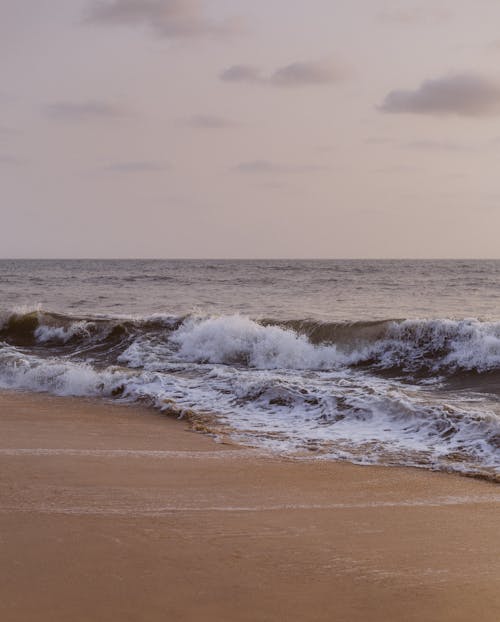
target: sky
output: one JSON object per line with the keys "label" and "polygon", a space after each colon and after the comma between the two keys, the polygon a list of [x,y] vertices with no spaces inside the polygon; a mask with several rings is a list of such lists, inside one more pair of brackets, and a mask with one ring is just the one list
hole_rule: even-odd
{"label": "sky", "polygon": [[496,0],[335,0],[15,0],[0,0],[0,257],[205,258],[500,258],[500,3]]}

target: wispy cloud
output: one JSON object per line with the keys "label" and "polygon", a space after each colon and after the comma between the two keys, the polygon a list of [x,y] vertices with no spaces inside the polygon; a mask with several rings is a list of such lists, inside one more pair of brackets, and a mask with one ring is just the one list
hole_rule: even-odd
{"label": "wispy cloud", "polygon": [[235,121],[214,115],[208,115],[200,114],[198,115],[194,115],[186,119],[183,123],[185,126],[197,129],[222,129],[238,127],[240,124],[236,123]]}
{"label": "wispy cloud", "polygon": [[500,52],[500,39],[496,39],[494,40],[489,42],[489,43],[487,46],[487,47],[490,51],[499,52]]}
{"label": "wispy cloud", "polygon": [[283,164],[266,160],[255,160],[238,163],[234,170],[240,173],[252,175],[257,174],[290,174],[297,173],[318,172],[327,170],[326,167],[314,165],[291,165]]}
{"label": "wispy cloud", "polygon": [[473,117],[490,116],[500,114],[500,83],[475,74],[460,74],[424,81],[416,90],[394,90],[388,93],[379,108],[382,112],[396,114],[414,114],[439,116],[450,115],[468,116]]}
{"label": "wispy cloud", "polygon": [[222,72],[219,76],[221,80],[228,82],[237,82],[258,83],[264,81],[261,71],[257,68],[253,66],[240,64],[231,66]]}
{"label": "wispy cloud", "polygon": [[0,136],[8,137],[9,136],[13,136],[17,134],[19,134],[19,130],[6,126],[0,126]]}
{"label": "wispy cloud", "polygon": [[270,78],[270,82],[274,85],[283,87],[313,85],[330,84],[338,81],[344,77],[345,73],[340,67],[331,62],[323,61],[317,62],[295,62],[277,69]]}
{"label": "wispy cloud", "polygon": [[90,101],[78,102],[61,101],[51,103],[46,105],[43,110],[47,117],[51,119],[61,121],[80,122],[98,120],[108,120],[117,118],[123,116],[123,112],[117,107],[104,102],[88,100]]}
{"label": "wispy cloud", "polygon": [[12,93],[5,91],[0,90],[0,102],[6,103],[10,104],[16,100],[16,98]]}
{"label": "wispy cloud", "polygon": [[401,147],[405,149],[420,151],[451,152],[469,151],[470,148],[461,144],[453,142],[430,140],[415,140],[399,144]]}
{"label": "wispy cloud", "polygon": [[88,5],[84,18],[84,23],[114,26],[145,26],[160,37],[177,38],[190,38],[210,35],[219,36],[238,33],[244,30],[243,21],[239,18],[228,19],[218,22],[206,17],[201,0],[92,0]]}
{"label": "wispy cloud", "polygon": [[9,154],[0,154],[0,166],[5,167],[13,167],[21,165],[24,161],[16,156]]}
{"label": "wispy cloud", "polygon": [[280,165],[269,161],[263,160],[256,160],[252,161],[248,161],[238,164],[235,168],[238,172],[248,174],[254,174],[283,172],[283,167]]}
{"label": "wispy cloud", "polygon": [[102,169],[106,172],[115,173],[121,173],[125,174],[130,173],[143,173],[160,172],[168,170],[168,166],[160,162],[154,161],[128,161],[126,162],[117,162],[107,165]]}
{"label": "wispy cloud", "polygon": [[433,152],[463,152],[472,150],[474,147],[451,141],[430,139],[418,139],[402,141],[395,140],[387,137],[378,137],[370,137],[365,140],[365,143],[371,145],[385,145],[409,150]]}
{"label": "wispy cloud", "polygon": [[320,61],[299,61],[277,68],[271,75],[266,75],[257,67],[250,65],[233,65],[222,72],[219,76],[222,81],[269,85],[279,87],[296,87],[331,84],[342,80],[346,75],[346,70],[338,64],[330,60]]}
{"label": "wispy cloud", "polygon": [[411,173],[421,170],[414,166],[405,165],[401,164],[391,165],[372,169],[372,173],[383,174],[406,173]]}
{"label": "wispy cloud", "polygon": [[378,12],[376,17],[381,22],[413,25],[443,23],[447,22],[453,17],[453,13],[449,8],[445,7],[414,6],[405,8],[397,7],[386,8]]}
{"label": "wispy cloud", "polygon": [[389,144],[394,142],[393,139],[387,137],[381,136],[372,136],[365,139],[365,143],[371,145],[378,145]]}

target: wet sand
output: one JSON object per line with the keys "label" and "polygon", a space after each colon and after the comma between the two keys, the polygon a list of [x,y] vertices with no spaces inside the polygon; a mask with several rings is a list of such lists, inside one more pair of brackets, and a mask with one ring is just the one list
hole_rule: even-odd
{"label": "wet sand", "polygon": [[487,482],[421,470],[354,466],[349,464],[288,461],[228,444],[215,443],[211,438],[189,431],[185,424],[149,410],[77,399],[0,392],[0,621],[5,622],[87,622],[226,621],[459,622],[500,620],[500,487]]}

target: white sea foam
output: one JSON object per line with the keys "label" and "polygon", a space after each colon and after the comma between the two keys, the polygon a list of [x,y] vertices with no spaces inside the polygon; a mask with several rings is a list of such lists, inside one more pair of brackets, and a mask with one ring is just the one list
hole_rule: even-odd
{"label": "white sea foam", "polygon": [[89,330],[94,327],[93,323],[85,321],[72,322],[69,326],[55,326],[41,325],[36,328],[34,332],[34,336],[38,343],[57,342],[66,343],[74,337],[76,336],[85,337],[90,337],[90,333]]}
{"label": "white sea foam", "polygon": [[260,369],[316,369],[336,367],[347,359],[339,353],[335,345],[313,346],[305,336],[276,326],[263,326],[243,316],[234,315],[204,319],[190,318],[170,337],[171,341],[179,346],[179,356],[188,361],[219,363],[245,363],[250,366]]}
{"label": "white sea foam", "polygon": [[44,391],[63,396],[80,396],[111,395],[114,388],[119,385],[123,375],[112,371],[97,371],[89,364],[53,359],[48,360],[22,354],[15,348],[5,346],[0,349],[0,387],[22,389],[37,391]]}
{"label": "white sea foam", "polygon": [[[97,366],[59,352],[57,344],[70,342],[72,336],[91,334],[94,325],[88,320],[65,321],[61,326],[53,314],[49,323],[41,323],[33,330],[38,345],[55,354],[42,356],[35,352],[0,343],[0,387],[45,391],[60,395],[119,397],[131,401],[147,399],[152,405],[180,415],[209,415],[212,427],[250,444],[280,452],[315,452],[316,456],[346,459],[363,463],[407,464],[500,475],[500,422],[498,401],[493,396],[450,391],[392,380],[373,374],[376,370],[395,367],[415,371],[429,370],[428,378],[437,372],[463,370],[486,371],[500,366],[500,324],[466,320],[416,320],[387,322],[376,338],[344,340],[341,344],[313,344],[306,336],[278,326],[263,325],[242,316],[197,317],[157,322],[143,330],[145,320],[135,319],[134,329],[121,344],[115,362]],[[106,337],[111,326],[102,327]]]}
{"label": "white sea foam", "polygon": [[388,322],[384,334],[373,340],[360,339],[353,328],[352,342],[313,345],[306,336],[278,326],[264,326],[246,317],[236,315],[205,318],[188,318],[170,338],[179,348],[179,356],[186,361],[217,363],[244,363],[257,369],[335,369],[342,366],[369,363],[382,368],[399,367],[409,370],[427,369],[435,371],[448,370],[475,370],[481,372],[500,368],[500,322],[482,322],[476,319],[464,320],[412,320]]}
{"label": "white sea foam", "polygon": [[454,368],[468,370],[484,371],[500,368],[500,322],[482,322],[476,319],[458,320],[436,319],[438,320],[406,320],[402,322],[391,322],[384,337],[368,349],[379,358],[381,365],[386,366],[397,365],[418,367],[424,364],[432,369]]}
{"label": "white sea foam", "polygon": [[500,456],[498,450],[500,420],[486,400],[470,403],[459,395],[441,395],[418,387],[410,388],[399,383],[348,369],[317,371],[249,369],[216,363],[186,364],[168,371],[155,371],[152,357],[149,362],[150,370],[110,367],[99,370],[87,364],[58,359],[43,359],[22,353],[15,348],[4,346],[0,351],[0,386],[50,392],[58,395],[95,396],[110,397],[117,394],[123,399],[134,401],[148,399],[152,405],[178,414],[211,415],[213,431],[222,431],[248,444],[283,453],[314,450],[316,456],[345,459],[360,463],[404,464],[493,474],[500,473]]}
{"label": "white sea foam", "polygon": [[[500,325],[495,303],[500,269],[499,262],[107,262],[55,262],[3,262],[0,266],[3,306],[0,315],[0,385],[67,395],[91,395],[143,401],[178,414],[203,415],[203,423],[222,434],[230,434],[254,445],[302,457],[343,458],[365,463],[406,464],[496,474],[500,464],[500,389]],[[416,298],[422,314],[434,318],[478,315],[491,320],[437,319],[382,320],[374,318],[415,318]],[[59,311],[28,306],[6,311],[10,305],[44,299]],[[235,315],[241,309],[262,322]],[[169,314],[150,314],[163,309],[167,300]]]}
{"label": "white sea foam", "polygon": [[[194,315],[182,318],[161,314],[143,316],[109,316],[81,319],[51,314],[38,307],[17,310],[1,317],[0,330],[9,331],[9,323],[13,323],[13,330],[22,330],[25,339],[31,337],[40,344],[65,344],[75,337],[99,340],[106,338],[112,329],[123,321],[136,336],[137,347],[133,342],[120,356],[128,365],[138,367],[143,365],[142,357],[148,353],[146,366],[162,360],[172,362],[173,349],[177,349],[177,361],[228,364],[240,364],[259,369],[277,369],[318,370],[337,369],[347,365],[372,365],[379,368],[397,367],[407,371],[452,372],[458,370],[483,372],[500,369],[500,322],[483,322],[476,319],[454,320],[447,319],[390,321],[378,323],[375,333],[366,332],[366,327],[346,324],[316,325],[321,331],[323,341],[312,343],[305,334],[277,325],[264,325],[247,317],[236,315],[211,317]],[[25,326],[18,326],[23,319],[31,319]],[[337,340],[338,327],[342,328],[342,338]]]}

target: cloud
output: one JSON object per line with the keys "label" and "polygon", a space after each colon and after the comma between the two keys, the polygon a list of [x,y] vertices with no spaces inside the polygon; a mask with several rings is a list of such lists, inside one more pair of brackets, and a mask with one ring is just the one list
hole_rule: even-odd
{"label": "cloud", "polygon": [[113,119],[122,116],[122,112],[116,107],[104,102],[95,101],[75,102],[62,101],[49,104],[44,107],[45,114],[51,119],[61,121],[70,121],[74,122]]}
{"label": "cloud", "polygon": [[365,144],[375,145],[390,144],[394,142],[393,139],[387,138],[389,137],[379,136],[373,136],[365,139]]}
{"label": "cloud", "polygon": [[220,74],[220,79],[227,82],[260,82],[264,81],[260,70],[250,65],[233,65]]}
{"label": "cloud", "polygon": [[310,165],[302,165],[296,166],[290,165],[286,165],[266,160],[254,160],[242,162],[235,167],[235,170],[240,173],[252,175],[257,174],[285,174],[300,173],[324,171],[326,168],[322,166]]}
{"label": "cloud", "polygon": [[436,151],[434,152],[445,151],[453,152],[468,151],[473,148],[459,143],[429,139],[423,139],[411,140],[404,142],[399,142],[387,137],[377,136],[366,138],[365,143],[372,145],[390,145],[405,149],[419,151]]}
{"label": "cloud", "polygon": [[145,26],[160,36],[170,38],[190,38],[211,35],[218,36],[239,33],[244,29],[242,20],[237,18],[227,19],[221,22],[212,21],[204,13],[201,0],[94,0],[89,3],[84,19],[84,23],[114,26]]}
{"label": "cloud", "polygon": [[242,173],[250,174],[261,173],[269,173],[282,172],[283,168],[279,165],[269,161],[263,160],[254,160],[240,163],[236,166],[236,170]]}
{"label": "cloud", "polygon": [[251,65],[233,65],[222,72],[219,77],[222,81],[233,82],[254,83],[279,87],[296,87],[331,84],[340,80],[345,77],[345,70],[331,61],[294,62],[282,67],[277,68],[271,75],[267,76],[258,68]]}
{"label": "cloud", "polygon": [[453,14],[450,9],[443,7],[428,7],[416,6],[409,8],[389,8],[381,10],[377,15],[377,19],[382,22],[403,24],[412,25],[443,23],[448,21],[452,18]]}
{"label": "cloud", "polygon": [[474,74],[458,74],[425,81],[415,90],[394,90],[389,93],[379,107],[380,111],[393,114],[414,114],[439,116],[450,115],[468,116],[472,117],[489,116],[500,114],[500,83],[492,81]]}
{"label": "cloud", "polygon": [[386,166],[373,169],[372,168],[372,172],[379,174],[409,173],[414,172],[421,170],[417,167],[399,164],[395,165]]}
{"label": "cloud", "polygon": [[344,76],[344,72],[338,67],[332,63],[323,61],[324,62],[295,62],[283,67],[277,69],[271,77],[270,80],[273,85],[286,87],[289,86],[302,86],[309,85],[330,84],[339,80]]}
{"label": "cloud", "polygon": [[457,143],[451,142],[428,140],[416,140],[403,143],[400,146],[405,149],[427,151],[443,151],[454,152],[467,151],[470,149],[464,145],[461,145]]}
{"label": "cloud", "polygon": [[9,92],[4,91],[0,90],[0,101],[6,103],[12,103],[16,98]]}
{"label": "cloud", "polygon": [[120,173],[140,173],[159,172],[167,170],[167,166],[159,162],[153,161],[130,161],[126,162],[119,162],[113,163],[104,167],[105,172]]}
{"label": "cloud", "polygon": [[0,154],[0,166],[18,166],[22,164],[24,161],[15,156],[8,154]]}
{"label": "cloud", "polygon": [[222,129],[234,127],[237,127],[239,124],[231,120],[212,115],[205,115],[201,114],[199,115],[195,115],[189,118],[185,122],[186,126],[197,129]]}
{"label": "cloud", "polygon": [[0,136],[13,136],[17,134],[19,134],[19,130],[14,129],[10,127],[4,126],[0,126]]}

